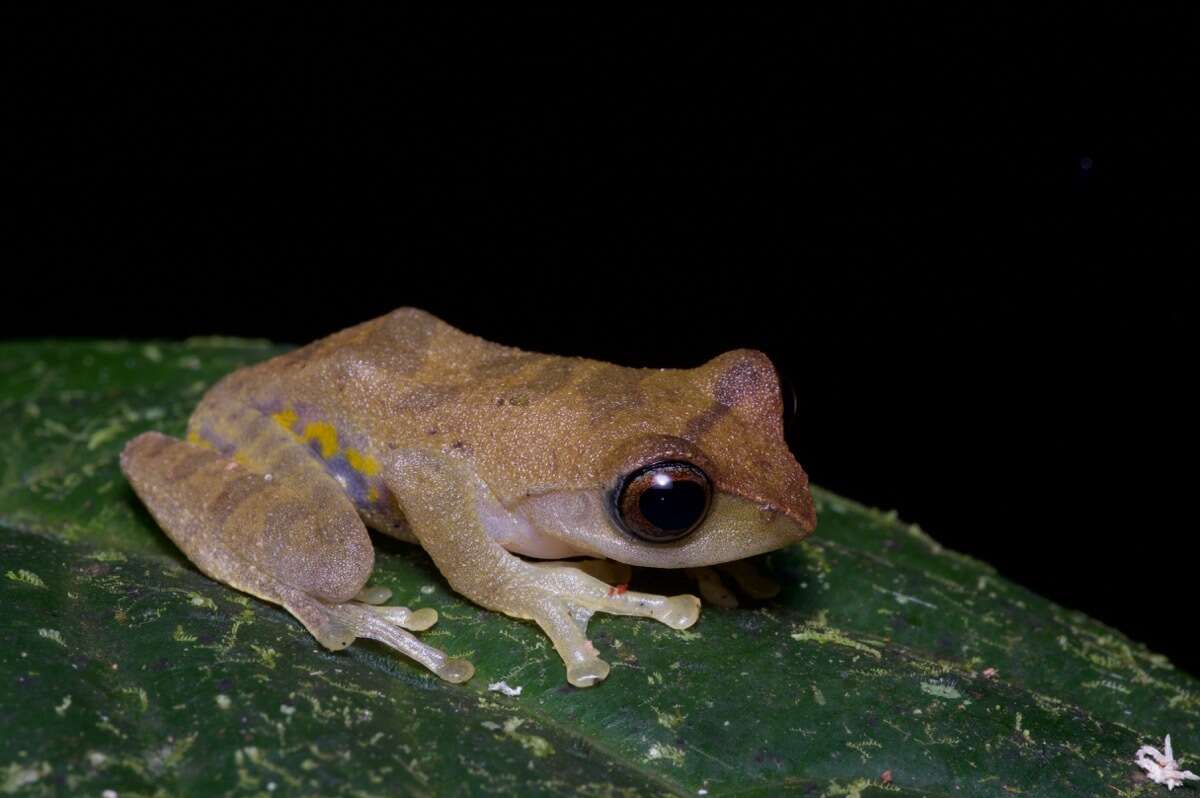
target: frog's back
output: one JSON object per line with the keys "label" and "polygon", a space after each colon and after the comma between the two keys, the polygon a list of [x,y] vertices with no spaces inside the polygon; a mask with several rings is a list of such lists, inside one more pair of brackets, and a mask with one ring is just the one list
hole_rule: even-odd
{"label": "frog's back", "polygon": [[[207,394],[196,414],[224,413],[230,407],[248,407],[268,415],[296,413],[301,420],[327,422],[348,433],[355,431],[396,445],[419,444],[438,447],[445,443],[473,443],[476,437],[492,435],[496,415],[521,415],[531,400],[561,393],[580,371],[591,367],[620,368],[592,361],[526,352],[469,335],[417,308],[404,308],[344,330],[283,355],[229,375]],[[559,395],[557,404],[572,405],[570,398]]]}
{"label": "frog's back", "polygon": [[470,382],[488,363],[527,355],[519,350],[467,334],[419,309],[406,307],[341,331],[263,363],[232,374],[218,386],[222,392],[247,398],[281,390],[294,400],[323,399],[355,391],[360,395],[383,392],[395,397],[415,386],[451,386]]}

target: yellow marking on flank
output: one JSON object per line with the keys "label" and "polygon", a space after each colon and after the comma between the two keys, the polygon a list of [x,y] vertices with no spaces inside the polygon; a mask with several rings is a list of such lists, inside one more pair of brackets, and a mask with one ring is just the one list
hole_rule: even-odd
{"label": "yellow marking on flank", "polygon": [[298,419],[297,413],[290,406],[279,412],[272,414],[272,419],[280,426],[289,431],[292,431],[292,429]]}
{"label": "yellow marking on flank", "polygon": [[305,441],[316,439],[319,443],[322,457],[327,459],[333,457],[338,451],[337,433],[331,424],[324,422],[310,422],[304,429],[303,437]]}
{"label": "yellow marking on flank", "polygon": [[234,461],[243,466],[249,467],[251,464],[245,453],[241,451],[235,451],[233,454]]}
{"label": "yellow marking on flank", "polygon": [[201,437],[198,431],[192,430],[188,432],[186,439],[187,442],[205,449],[212,450],[213,446],[211,442],[205,438]]}
{"label": "yellow marking on flank", "polygon": [[348,449],[346,452],[346,459],[353,468],[367,476],[374,476],[379,472],[380,468],[379,462],[369,455],[364,455],[353,449]]}
{"label": "yellow marking on flank", "polygon": [[378,500],[379,496],[378,489],[374,486],[370,486],[368,490],[367,497],[368,501],[373,503]]}

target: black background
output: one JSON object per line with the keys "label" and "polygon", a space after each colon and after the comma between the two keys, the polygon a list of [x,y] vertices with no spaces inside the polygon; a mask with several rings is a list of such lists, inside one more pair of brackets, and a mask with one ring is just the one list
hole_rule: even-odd
{"label": "black background", "polygon": [[691,367],[728,348],[765,349],[799,396],[790,443],[816,483],[918,523],[941,542],[992,563],[1006,576],[1107,622],[1200,673],[1195,637],[1194,389],[1194,298],[1187,272],[1195,267],[1196,50],[1185,5],[1132,10],[1073,4],[1019,14],[974,6],[926,13],[906,5],[778,14],[612,11],[590,17],[486,12],[450,17],[90,18],[9,20],[22,43],[10,54],[6,193],[15,201],[5,248],[4,337],[246,335],[302,343],[402,305],[417,305],[470,332],[514,346],[644,366]]}

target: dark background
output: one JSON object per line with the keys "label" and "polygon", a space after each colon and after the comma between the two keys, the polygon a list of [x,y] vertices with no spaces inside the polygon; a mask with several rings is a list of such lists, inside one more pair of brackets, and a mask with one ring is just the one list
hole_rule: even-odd
{"label": "dark background", "polygon": [[122,18],[9,20],[23,42],[10,56],[5,190],[16,208],[6,240],[3,337],[245,335],[301,343],[405,304],[423,307],[462,329],[514,346],[643,366],[691,366],[739,345],[766,350],[797,394],[791,446],[816,483],[918,523],[941,542],[994,564],[1003,575],[1112,624],[1197,674],[1200,660],[1193,648],[1197,546],[1194,506],[1194,294],[1196,66],[1186,5],[1110,10],[1089,3],[1018,14],[973,6],[926,14],[906,6],[781,15],[681,11],[383,18]]}

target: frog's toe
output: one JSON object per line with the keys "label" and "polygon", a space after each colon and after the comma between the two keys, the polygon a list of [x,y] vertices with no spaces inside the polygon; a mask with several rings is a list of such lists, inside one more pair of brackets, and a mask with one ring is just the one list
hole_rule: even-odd
{"label": "frog's toe", "polygon": [[437,611],[431,608],[423,608],[415,610],[400,606],[371,606],[366,609],[374,614],[409,631],[423,631],[434,625],[438,619]]}
{"label": "frog's toe", "polygon": [[392,597],[392,589],[381,586],[369,586],[364,588],[354,597],[356,601],[371,605],[382,605]]}
{"label": "frog's toe", "polygon": [[695,580],[699,591],[704,601],[716,606],[727,608],[733,608],[738,606],[738,600],[729,589],[725,586],[716,572],[711,567],[687,568],[686,575]]}
{"label": "frog's toe", "polygon": [[436,610],[432,608],[422,608],[410,612],[406,621],[400,623],[405,628],[412,631],[423,631],[433,626],[437,621],[439,616]]}
{"label": "frog's toe", "polygon": [[590,687],[606,679],[610,671],[610,667],[608,663],[596,656],[567,664],[567,678],[569,683],[577,687]]}
{"label": "frog's toe", "polygon": [[586,636],[587,621],[591,612],[576,605],[572,607],[563,601],[550,600],[537,602],[527,608],[528,616],[537,622],[548,635],[566,667],[568,682],[578,687],[589,687],[605,679],[610,669],[608,664],[600,659],[596,647]]}
{"label": "frog's toe", "polygon": [[434,669],[434,673],[445,681],[456,684],[465,682],[473,677],[475,670],[473,664],[465,659],[457,658],[449,658]]}
{"label": "frog's toe", "polygon": [[694,595],[684,594],[667,598],[655,618],[672,628],[680,630],[690,627],[698,620],[701,606],[700,599]]}
{"label": "frog's toe", "polygon": [[470,679],[474,672],[473,666],[467,661],[449,656],[444,652],[423,642],[404,628],[405,624],[414,622],[427,625],[437,618],[433,609],[424,609],[414,612],[402,607],[377,607],[354,602],[327,607],[327,613],[352,630],[355,635],[379,641],[414,660],[445,680],[458,683]]}

